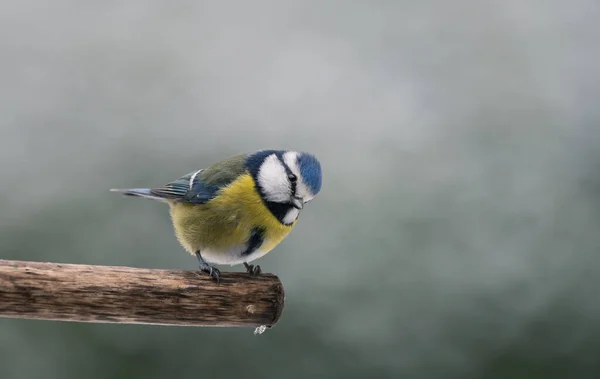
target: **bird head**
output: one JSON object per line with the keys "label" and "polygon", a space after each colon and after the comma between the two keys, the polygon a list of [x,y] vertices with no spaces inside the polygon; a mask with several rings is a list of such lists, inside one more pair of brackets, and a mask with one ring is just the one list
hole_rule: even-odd
{"label": "bird head", "polygon": [[[291,208],[296,210],[295,215],[308,202],[312,200],[320,191],[322,182],[321,166],[316,157],[309,153],[293,151],[262,150],[249,156],[247,163],[261,195],[268,205],[272,203],[274,208],[287,208],[286,213]],[[287,218],[291,218],[294,212],[291,212]]]}

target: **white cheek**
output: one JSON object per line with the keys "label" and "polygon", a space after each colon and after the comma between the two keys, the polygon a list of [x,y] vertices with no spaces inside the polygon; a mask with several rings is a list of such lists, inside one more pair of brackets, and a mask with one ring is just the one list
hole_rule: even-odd
{"label": "white cheek", "polygon": [[290,194],[290,188],[285,169],[283,165],[275,155],[271,155],[265,159],[259,170],[257,178],[260,186],[263,190],[265,197],[268,201],[279,202],[285,202],[289,200]]}
{"label": "white cheek", "polygon": [[299,212],[299,210],[295,208],[291,208],[287,213],[283,219],[283,223],[286,224],[290,224],[292,223],[298,218],[300,210]]}

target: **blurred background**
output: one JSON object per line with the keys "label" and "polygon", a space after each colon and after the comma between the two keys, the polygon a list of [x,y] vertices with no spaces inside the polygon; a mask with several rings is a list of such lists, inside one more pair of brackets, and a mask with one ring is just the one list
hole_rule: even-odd
{"label": "blurred background", "polygon": [[203,377],[322,378],[596,378],[600,376],[600,275],[600,106],[599,4],[596,0],[552,1],[303,1],[158,1],[4,0],[0,10],[0,258],[9,259],[158,268],[195,269],[197,264],[176,242],[165,205],[111,194],[109,188],[159,185],[231,155],[269,147],[312,151],[323,162],[323,192],[305,208],[297,228],[278,248],[258,262],[265,271],[279,274],[287,290],[286,310],[276,327],[256,337],[251,330],[84,324],[0,319],[0,378],[199,378]]}

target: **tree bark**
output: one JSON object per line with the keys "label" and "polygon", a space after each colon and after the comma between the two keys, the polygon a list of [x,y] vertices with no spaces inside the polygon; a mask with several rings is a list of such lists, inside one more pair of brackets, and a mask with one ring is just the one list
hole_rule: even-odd
{"label": "tree bark", "polygon": [[205,274],[193,271],[148,269],[0,260],[0,317],[88,322],[204,326],[240,326],[255,327],[263,325],[271,328],[278,321],[284,306],[284,288],[277,276],[270,274],[254,276],[244,273],[222,273],[219,285]]}

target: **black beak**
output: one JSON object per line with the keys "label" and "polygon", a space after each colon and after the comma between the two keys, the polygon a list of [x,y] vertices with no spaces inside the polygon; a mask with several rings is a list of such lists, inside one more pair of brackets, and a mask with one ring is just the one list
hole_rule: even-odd
{"label": "black beak", "polygon": [[299,209],[299,210],[303,208],[303,205],[304,203],[302,199],[298,197],[294,196],[291,200],[291,203],[294,208]]}

